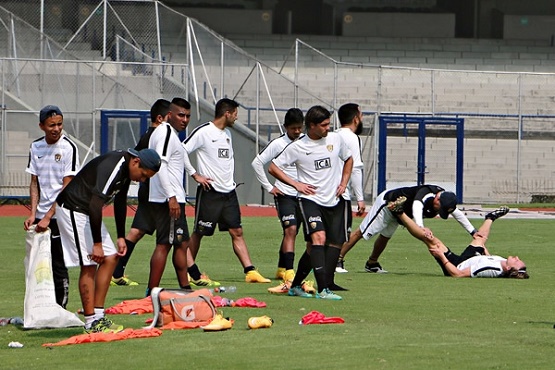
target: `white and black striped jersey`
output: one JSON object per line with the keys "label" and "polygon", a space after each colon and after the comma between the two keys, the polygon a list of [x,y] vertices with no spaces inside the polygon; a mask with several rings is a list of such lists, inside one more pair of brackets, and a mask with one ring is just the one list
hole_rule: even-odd
{"label": "white and black striped jersey", "polygon": [[77,147],[68,137],[62,134],[59,140],[53,144],[48,144],[44,137],[37,139],[30,145],[28,165],[25,172],[38,177],[38,186],[40,195],[36,213],[36,218],[42,219],[52,206],[60,192],[63,186],[63,178],[69,176],[73,176],[79,171],[79,157]]}
{"label": "white and black striped jersey", "polygon": [[299,197],[308,199],[313,201],[321,206],[332,207],[336,205],[340,199],[336,195],[337,189],[341,181],[344,163],[351,156],[351,152],[339,134],[330,131],[327,136],[318,140],[313,140],[307,135],[293,142],[284,149],[273,161],[275,165],[282,169],[295,165],[297,169],[297,177],[298,181],[316,186],[316,193],[313,195],[298,194]]}
{"label": "white and black striped jersey", "polygon": [[166,203],[171,197],[175,196],[178,203],[185,203],[186,199],[185,191],[183,186],[184,178],[184,166],[186,154],[180,141],[176,130],[167,122],[162,122],[153,132],[149,141],[149,148],[154,149],[161,156],[161,167],[157,174],[150,179],[149,196],[149,201],[159,203]]}
{"label": "white and black striped jersey", "polygon": [[472,257],[460,263],[456,269],[463,270],[470,267],[470,277],[488,277],[490,278],[501,277],[503,273],[501,262],[506,261],[506,259],[502,257],[494,255],[482,255],[478,256]]}
{"label": "white and black striped jersey", "polygon": [[347,200],[351,200],[351,197],[354,195],[356,201],[364,201],[363,186],[363,171],[364,165],[362,159],[362,152],[360,138],[349,128],[338,128],[336,131],[343,139],[351,152],[353,160],[353,167],[349,183],[342,197]]}
{"label": "white and black striped jersey", "polygon": [[191,176],[198,172],[202,176],[212,179],[211,186],[216,192],[227,193],[232,191],[237,187],[234,178],[234,154],[231,133],[228,127],[222,130],[217,127],[210,121],[195,128],[183,142],[183,146],[188,155],[196,152],[198,170],[193,167],[188,158],[186,158],[185,167],[187,173]]}
{"label": "white and black striped jersey", "polygon": [[[255,171],[258,180],[267,191],[270,192],[274,186],[282,192],[283,194],[291,196],[297,196],[297,191],[293,187],[278,180],[276,180],[273,187],[267,178],[264,166],[268,163],[280,153],[282,152],[284,148],[292,142],[292,141],[287,134],[282,134],[282,135],[270,141],[258,154],[252,162],[252,166]],[[297,180],[297,170],[295,164],[282,169],[286,175],[293,179]]]}

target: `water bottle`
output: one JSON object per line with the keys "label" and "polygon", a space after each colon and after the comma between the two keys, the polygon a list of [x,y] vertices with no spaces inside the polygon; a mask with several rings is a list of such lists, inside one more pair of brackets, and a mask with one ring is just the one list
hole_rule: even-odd
{"label": "water bottle", "polygon": [[20,317],[13,317],[9,319],[9,323],[13,325],[23,325],[24,323],[23,319]]}
{"label": "water bottle", "polygon": [[215,293],[235,293],[236,291],[236,286],[232,286],[224,287],[226,286],[222,286],[218,287],[215,287],[212,291]]}

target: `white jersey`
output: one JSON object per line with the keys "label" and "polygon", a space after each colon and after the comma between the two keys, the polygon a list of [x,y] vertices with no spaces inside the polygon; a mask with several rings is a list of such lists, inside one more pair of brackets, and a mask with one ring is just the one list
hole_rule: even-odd
{"label": "white jersey", "polygon": [[316,193],[313,195],[306,195],[298,192],[299,197],[308,199],[322,206],[329,207],[333,207],[338,203],[339,199],[336,195],[337,189],[341,181],[344,163],[351,156],[351,152],[343,140],[337,133],[329,132],[327,136],[319,140],[313,140],[307,135],[293,142],[284,149],[273,161],[275,165],[282,169],[295,165],[297,169],[297,177],[298,181],[316,186]]}
{"label": "white jersey", "polygon": [[73,176],[79,171],[79,157],[77,147],[68,137],[62,134],[59,140],[53,144],[48,144],[44,137],[36,140],[31,144],[29,154],[29,161],[25,172],[38,177],[38,185],[40,195],[36,213],[36,217],[41,219],[49,211],[63,187],[63,178],[69,176]]}
{"label": "white jersey", "polygon": [[464,261],[457,266],[458,270],[463,270],[470,267],[471,277],[500,277],[503,273],[503,269],[501,263],[502,262],[507,260],[502,257],[494,255],[487,256],[485,255],[478,256],[472,257]]}
{"label": "white jersey", "polygon": [[184,176],[184,159],[186,155],[178,136],[178,132],[167,122],[162,122],[153,132],[149,141],[149,148],[154,150],[161,156],[161,163],[160,170],[150,179],[149,194],[149,201],[157,203],[166,203],[171,197],[175,196],[178,203],[185,203],[186,199],[185,191],[183,186]]}
{"label": "white jersey", "polygon": [[191,165],[188,157],[186,157],[185,166],[187,173],[191,176],[196,173],[213,180],[211,185],[214,190],[221,193],[229,193],[237,187],[234,181],[234,156],[231,133],[228,127],[222,130],[217,127],[211,122],[207,122],[194,129],[183,143],[186,153],[189,155],[196,151],[198,171]]}
{"label": "white jersey", "polygon": [[[349,128],[338,128],[336,131],[343,139],[351,152],[353,160],[353,166],[352,173],[350,178],[349,185],[346,189],[342,197],[347,200],[351,200],[352,195],[354,195],[356,201],[364,201],[363,186],[363,171],[364,165],[362,161],[361,147],[360,138]],[[350,193],[352,189],[353,194]]]}
{"label": "white jersey", "polygon": [[[286,195],[293,196],[297,195],[296,189],[278,180],[276,180],[273,187],[268,180],[263,166],[268,163],[283,151],[283,149],[293,141],[289,138],[287,134],[282,134],[282,135],[274,139],[267,144],[266,147],[261,150],[252,162],[252,166],[254,169],[258,180],[269,193],[274,186]],[[286,175],[293,179],[297,180],[297,170],[295,164],[282,169]]]}

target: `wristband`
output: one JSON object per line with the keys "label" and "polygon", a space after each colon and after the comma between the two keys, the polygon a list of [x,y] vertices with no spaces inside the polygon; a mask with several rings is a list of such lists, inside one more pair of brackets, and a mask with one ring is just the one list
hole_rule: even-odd
{"label": "wristband", "polygon": [[475,228],[471,233],[470,231],[470,235],[473,236],[474,236],[475,233],[477,233],[477,231]]}

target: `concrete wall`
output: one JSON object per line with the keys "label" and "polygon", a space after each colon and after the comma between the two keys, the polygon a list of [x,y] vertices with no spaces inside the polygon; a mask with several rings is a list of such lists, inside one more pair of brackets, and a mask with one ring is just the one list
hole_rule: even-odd
{"label": "concrete wall", "polygon": [[389,37],[454,37],[455,33],[455,14],[409,13],[371,13],[345,12],[343,18],[343,36],[366,36]]}
{"label": "concrete wall", "polygon": [[528,40],[543,40],[550,41],[555,35],[555,15],[504,15],[503,20],[503,39]]}

